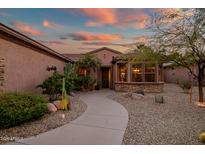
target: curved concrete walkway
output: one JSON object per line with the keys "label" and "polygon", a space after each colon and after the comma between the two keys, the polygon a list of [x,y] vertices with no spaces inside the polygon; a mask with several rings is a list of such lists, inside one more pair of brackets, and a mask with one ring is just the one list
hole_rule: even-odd
{"label": "curved concrete walkway", "polygon": [[106,97],[113,92],[110,90],[100,90],[100,91],[81,93],[80,97],[87,105],[87,109],[84,114],[75,120],[63,126],[47,132],[40,134],[36,136],[21,140],[14,144],[36,144],[40,145],[51,144],[55,144],[59,145],[64,144],[69,145],[74,144],[81,145],[85,145],[92,144],[90,145],[101,144],[121,144],[122,142],[124,133],[127,126],[128,120],[128,113],[124,107],[112,100]]}

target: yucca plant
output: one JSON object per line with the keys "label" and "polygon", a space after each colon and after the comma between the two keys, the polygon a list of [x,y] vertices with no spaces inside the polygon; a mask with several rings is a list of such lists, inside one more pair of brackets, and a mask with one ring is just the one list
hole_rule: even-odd
{"label": "yucca plant", "polygon": [[62,99],[60,105],[62,110],[68,110],[69,102],[67,93],[65,87],[65,78],[63,78],[62,83]]}

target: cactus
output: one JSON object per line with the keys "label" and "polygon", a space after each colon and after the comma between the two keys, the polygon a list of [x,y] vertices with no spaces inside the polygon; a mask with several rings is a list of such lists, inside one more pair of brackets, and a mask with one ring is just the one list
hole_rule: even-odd
{"label": "cactus", "polygon": [[63,78],[62,85],[62,99],[60,105],[62,110],[68,110],[69,103],[67,93],[65,87],[65,78]]}

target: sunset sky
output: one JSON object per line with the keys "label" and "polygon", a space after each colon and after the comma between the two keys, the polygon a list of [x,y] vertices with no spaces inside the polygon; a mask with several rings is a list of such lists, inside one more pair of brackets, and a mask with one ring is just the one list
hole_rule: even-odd
{"label": "sunset sky", "polygon": [[148,27],[155,14],[168,13],[177,10],[175,9],[89,9],[85,9],[0,9],[0,22],[32,38],[57,51],[61,53],[84,53],[104,46],[108,47],[124,52],[131,48],[135,43],[140,42],[146,42],[146,38],[152,34],[152,32]]}

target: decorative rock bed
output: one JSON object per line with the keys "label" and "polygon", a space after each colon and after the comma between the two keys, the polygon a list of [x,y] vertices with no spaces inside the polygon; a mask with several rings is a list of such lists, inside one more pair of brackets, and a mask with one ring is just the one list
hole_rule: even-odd
{"label": "decorative rock bed", "polygon": [[126,108],[129,114],[129,120],[127,128],[125,132],[123,140],[123,144],[202,144],[199,139],[199,134],[205,130],[205,108],[198,107],[194,103],[198,98],[198,91],[196,87],[193,90],[193,103],[191,104],[189,100],[189,94],[185,94],[177,85],[171,84],[165,84],[164,92],[160,94],[166,102],[163,104],[159,103],[155,103],[155,98],[156,94],[145,94],[144,99],[133,99],[130,97],[124,97],[124,94],[118,92],[109,97],[118,102]]}
{"label": "decorative rock bed", "polygon": [[70,100],[70,109],[69,111],[65,111],[59,110],[56,112],[44,115],[42,118],[27,122],[18,126],[12,128],[4,129],[0,129],[0,144],[4,144],[7,142],[16,140],[36,135],[50,130],[68,123],[73,120],[75,119],[83,113],[84,113],[87,107],[85,103],[79,100],[79,98],[76,94],[73,98],[73,96],[69,96]]}

